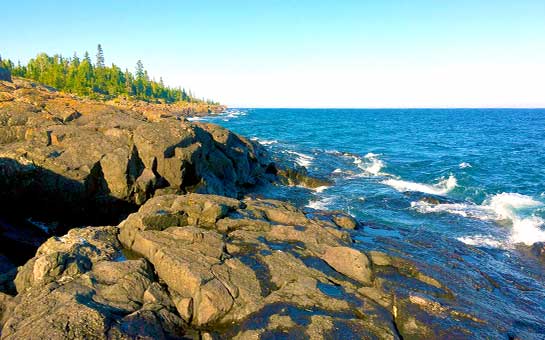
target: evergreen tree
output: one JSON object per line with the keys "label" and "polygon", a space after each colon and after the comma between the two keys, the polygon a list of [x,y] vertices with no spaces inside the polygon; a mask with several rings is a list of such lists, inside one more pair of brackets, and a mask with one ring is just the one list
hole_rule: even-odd
{"label": "evergreen tree", "polygon": [[105,67],[105,63],[103,50],[100,43],[97,47],[96,64],[96,68],[103,68]]}
{"label": "evergreen tree", "polygon": [[76,53],[70,58],[65,58],[60,55],[50,56],[44,53],[39,54],[25,65],[18,62],[16,66],[11,60],[0,59],[0,66],[9,69],[13,76],[26,77],[57,88],[80,95],[98,96],[106,99],[122,95],[150,101],[171,103],[179,101],[192,102],[205,102],[193,98],[192,92],[179,88],[166,87],[161,77],[158,81],[151,80],[140,59],[136,65],[136,71],[134,75],[127,70],[123,71],[113,63],[109,68],[104,63],[104,53],[100,44],[98,45],[96,65],[92,63],[89,53],[85,52],[83,59],[79,58]]}

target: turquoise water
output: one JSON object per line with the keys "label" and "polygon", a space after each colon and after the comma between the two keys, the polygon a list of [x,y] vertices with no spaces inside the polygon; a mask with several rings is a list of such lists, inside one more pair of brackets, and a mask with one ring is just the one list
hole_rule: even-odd
{"label": "turquoise water", "polygon": [[[375,248],[419,261],[431,275],[450,282],[460,302],[466,309],[502,329],[508,334],[539,339],[545,332],[545,288],[544,265],[530,255],[528,250],[533,243],[545,240],[545,110],[497,109],[381,109],[373,110],[319,109],[245,109],[231,111],[221,116],[204,118],[262,143],[279,163],[304,165],[311,175],[330,180],[333,185],[313,190],[297,187],[268,189],[263,195],[288,200],[307,209],[346,210],[363,222],[364,228],[356,233],[357,245],[365,249]],[[483,279],[483,273],[500,285],[490,290],[474,290],[475,283]],[[452,253],[460,258],[454,267]]]}

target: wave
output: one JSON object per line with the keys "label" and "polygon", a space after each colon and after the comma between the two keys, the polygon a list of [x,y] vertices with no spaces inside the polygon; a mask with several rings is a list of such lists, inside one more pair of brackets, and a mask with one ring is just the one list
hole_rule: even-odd
{"label": "wave", "polygon": [[277,140],[269,140],[261,139],[257,137],[251,137],[253,138],[249,138],[253,141],[255,141],[263,145],[267,146],[275,144],[279,143],[278,142]]}
{"label": "wave", "polygon": [[364,171],[365,174],[376,176],[381,175],[385,175],[381,171],[385,165],[383,161],[378,158],[380,155],[372,153],[367,153],[362,159],[357,156],[353,155],[354,160],[353,163],[359,168]]}
{"label": "wave", "polygon": [[444,179],[433,185],[426,184],[395,179],[388,179],[381,182],[382,183],[392,187],[398,191],[403,192],[419,192],[441,196],[445,195],[454,189],[457,185],[457,180],[454,175],[450,175],[448,178]]}
{"label": "wave", "polygon": [[332,197],[327,197],[317,200],[310,200],[306,207],[311,208],[317,210],[327,210],[328,206],[330,206],[333,202],[334,198]]}
{"label": "wave", "polygon": [[229,109],[219,115],[222,116],[226,118],[236,118],[238,117],[247,115],[247,113],[248,112],[235,109]]}
{"label": "wave", "polygon": [[528,210],[534,208],[543,206],[543,203],[535,200],[532,197],[515,193],[500,193],[489,198],[480,205],[469,203],[460,203],[432,204],[420,201],[411,203],[411,206],[420,213],[447,213],[456,214],[465,217],[488,221],[500,222],[504,221],[511,224],[511,234],[509,239],[505,242],[514,244],[521,243],[528,245],[545,241],[545,230],[540,228],[545,225],[545,220],[538,216],[532,215],[528,215]]}
{"label": "wave", "polygon": [[482,247],[495,248],[501,248],[503,244],[503,242],[489,235],[476,235],[472,236],[458,237],[457,240],[469,245]]}
{"label": "wave", "polygon": [[288,150],[287,153],[291,154],[296,156],[295,161],[298,165],[305,167],[307,167],[311,165],[314,158],[313,156],[307,155],[299,152]]}
{"label": "wave", "polygon": [[321,193],[327,189],[331,187],[332,186],[321,186],[311,189],[317,193]]}
{"label": "wave", "polygon": [[472,166],[471,164],[466,162],[463,162],[459,164],[459,168],[462,169],[467,168],[471,168]]}

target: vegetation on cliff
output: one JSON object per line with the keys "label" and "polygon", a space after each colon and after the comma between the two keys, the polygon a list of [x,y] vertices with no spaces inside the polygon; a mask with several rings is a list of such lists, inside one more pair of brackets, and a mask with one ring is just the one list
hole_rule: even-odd
{"label": "vegetation on cliff", "polygon": [[32,79],[61,90],[83,96],[89,96],[93,98],[102,98],[109,99],[119,97],[131,97],[142,100],[154,102],[173,103],[177,102],[200,103],[211,105],[219,105],[211,100],[198,99],[193,96],[191,92],[181,88],[173,88],[165,85],[161,77],[159,81],[150,78],[141,60],[138,60],[134,74],[127,69],[123,70],[118,66],[114,64],[107,66],[105,62],[103,49],[99,43],[94,64],[88,52],[84,52],[84,56],[81,60],[76,53],[70,59],[57,54],[50,56],[45,53],[40,53],[34,58],[29,60],[26,65],[16,64],[8,59],[0,61],[0,66],[9,70],[13,76],[17,76]]}

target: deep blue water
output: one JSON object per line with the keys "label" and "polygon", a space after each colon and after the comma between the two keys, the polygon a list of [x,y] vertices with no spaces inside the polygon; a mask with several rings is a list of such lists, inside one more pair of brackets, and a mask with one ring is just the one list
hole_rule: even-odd
{"label": "deep blue water", "polygon": [[[376,248],[428,264],[428,270],[437,277],[451,281],[469,312],[487,316],[491,322],[503,322],[506,330],[526,338],[538,338],[545,333],[545,265],[527,253],[532,243],[545,240],[545,109],[349,109],[242,109],[231,111],[224,115],[204,119],[226,127],[244,136],[261,141],[279,163],[296,163],[306,167],[311,175],[331,180],[332,186],[315,191],[297,187],[269,189],[264,195],[288,200],[302,207],[348,211],[366,225],[356,238],[363,249]],[[479,280],[480,270],[501,284],[494,292],[471,292],[471,280]],[[453,252],[461,255],[462,263],[452,269],[450,256]]]}

